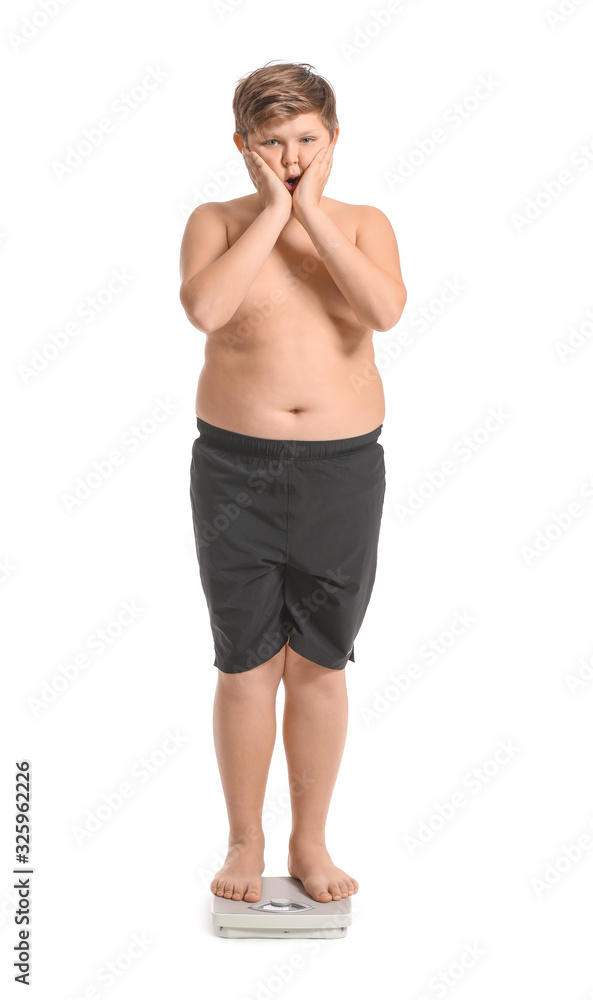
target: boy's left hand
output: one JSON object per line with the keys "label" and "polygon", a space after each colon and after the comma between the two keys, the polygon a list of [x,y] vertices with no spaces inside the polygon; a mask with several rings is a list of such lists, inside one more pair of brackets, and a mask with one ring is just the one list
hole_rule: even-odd
{"label": "boy's left hand", "polygon": [[333,156],[334,144],[332,143],[325,149],[319,150],[302,174],[295,190],[292,195],[292,214],[298,219],[299,214],[309,208],[319,208],[321,196],[331,170]]}

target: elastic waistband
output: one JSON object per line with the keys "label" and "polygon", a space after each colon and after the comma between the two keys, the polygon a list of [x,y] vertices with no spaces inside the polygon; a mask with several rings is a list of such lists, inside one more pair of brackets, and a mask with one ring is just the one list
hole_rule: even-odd
{"label": "elastic waistband", "polygon": [[354,437],[325,440],[310,440],[270,439],[245,435],[214,426],[196,416],[200,438],[217,448],[258,457],[300,461],[310,459],[328,458],[361,450],[375,444],[382,431],[382,424],[371,432]]}

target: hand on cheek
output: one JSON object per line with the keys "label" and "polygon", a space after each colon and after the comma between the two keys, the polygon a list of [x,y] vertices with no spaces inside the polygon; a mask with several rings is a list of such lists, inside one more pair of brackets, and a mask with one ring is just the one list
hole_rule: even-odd
{"label": "hand on cheek", "polygon": [[333,151],[333,144],[318,151],[304,171],[292,195],[293,206],[292,213],[297,212],[301,209],[319,207],[321,196],[331,170]]}

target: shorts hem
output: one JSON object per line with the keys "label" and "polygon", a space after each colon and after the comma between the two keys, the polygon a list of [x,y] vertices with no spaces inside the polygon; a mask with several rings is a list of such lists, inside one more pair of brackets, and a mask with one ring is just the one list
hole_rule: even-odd
{"label": "shorts hem", "polygon": [[[326,662],[321,662],[315,651],[311,649],[307,650],[299,643],[299,649],[292,643],[293,635],[288,638],[288,643],[291,649],[298,655],[310,660],[315,663],[327,669],[338,670],[344,670],[348,662],[355,662],[354,655],[354,647],[350,650],[352,651],[336,663],[329,664]],[[229,674],[247,672],[253,669],[264,664],[267,660],[262,661],[262,663],[251,666],[239,666],[235,664],[233,669],[229,669],[224,666],[220,666],[215,658],[213,665],[222,672]],[[267,659],[271,659],[276,655],[285,647],[286,641]]]}
{"label": "shorts hem", "polygon": [[253,664],[253,666],[239,666],[235,663],[233,668],[228,669],[224,666],[220,666],[217,662],[217,656],[215,659],[213,665],[222,672],[229,674],[247,672],[261,666],[280,652],[286,644],[286,639],[283,644],[273,653],[266,660],[262,660],[260,664]]}
{"label": "shorts hem", "polygon": [[329,664],[326,662],[322,662],[314,650],[309,649],[308,652],[299,642],[298,647],[293,644],[293,635],[289,639],[289,645],[297,654],[327,669],[340,670],[344,670],[349,660],[354,662],[354,653],[353,649],[344,657],[336,663]]}

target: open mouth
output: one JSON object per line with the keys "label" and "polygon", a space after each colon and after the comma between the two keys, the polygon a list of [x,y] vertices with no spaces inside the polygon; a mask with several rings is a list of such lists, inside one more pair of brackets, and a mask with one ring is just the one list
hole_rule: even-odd
{"label": "open mouth", "polygon": [[300,179],[300,175],[294,175],[288,178],[285,182],[285,186],[286,185],[290,191],[294,191]]}

